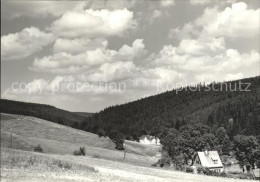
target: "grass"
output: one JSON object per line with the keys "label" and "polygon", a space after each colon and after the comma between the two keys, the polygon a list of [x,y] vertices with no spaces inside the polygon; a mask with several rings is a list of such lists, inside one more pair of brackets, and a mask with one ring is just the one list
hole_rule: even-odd
{"label": "grass", "polygon": [[5,120],[16,119],[16,118],[10,115],[2,114],[1,115],[1,120]]}
{"label": "grass", "polygon": [[86,166],[88,165],[77,164],[64,160],[52,158],[50,154],[50,156],[46,155],[42,155],[38,153],[32,152],[28,152],[6,148],[1,148],[1,165],[6,169],[25,169],[33,171],[56,171],[56,172],[65,170],[78,171],[80,170],[90,172],[95,172],[95,169],[92,167]]}
{"label": "grass", "polygon": [[139,142],[127,141],[127,140],[125,141],[126,147],[126,151],[130,152],[128,153],[133,153],[141,155],[149,156],[153,157],[157,155],[160,151],[161,150],[161,146],[152,145],[148,145],[137,143]]}
{"label": "grass", "polygon": [[[10,147],[10,131],[12,128],[12,133],[13,143],[12,147],[16,149],[20,149],[29,151],[33,151],[34,147],[40,144],[43,149],[44,153],[59,154],[67,154],[72,155],[74,151],[79,149],[79,147],[86,147],[86,156],[91,156],[91,157],[98,154],[99,158],[116,161],[122,161],[123,159],[124,152],[116,150],[114,143],[110,139],[102,137],[101,138],[94,134],[75,129],[54,123],[40,119],[32,117],[28,117],[17,115],[5,114],[1,114],[3,115],[12,117],[14,119],[5,120],[1,121],[1,145],[4,147]],[[154,155],[158,153],[161,148],[157,146],[147,145],[140,144],[136,142],[126,141],[127,147],[126,151],[127,151],[125,162],[128,162],[133,164],[145,166],[149,166],[157,160]]]}
{"label": "grass", "polygon": [[[148,182],[152,181],[161,182],[182,182],[186,181],[199,182],[236,182],[241,180],[191,174],[158,168],[151,167],[151,164],[157,161],[156,155],[160,152],[160,147],[152,145],[144,145],[136,142],[126,141],[127,149],[126,157],[123,161],[124,151],[118,151],[114,149],[114,144],[107,138],[100,138],[96,135],[32,117],[27,117],[16,115],[7,115],[5,120],[1,121],[1,155],[1,178],[4,181],[24,181],[28,182],[39,181],[58,181],[62,182],[81,181],[98,181],[107,182],[111,181],[120,182]],[[73,151],[78,149],[83,146],[86,148],[86,156],[73,156]],[[34,147],[39,144],[43,147],[43,153],[32,152]],[[10,149],[10,130],[12,127],[12,136],[13,140],[12,145],[13,149]]]}
{"label": "grass", "polygon": [[58,124],[44,120],[38,118],[23,116],[7,114],[1,114],[2,117],[14,117],[14,119],[2,120],[1,123],[1,131],[8,132],[12,129],[12,132],[18,136],[25,137],[45,139],[49,140],[53,140],[61,142],[76,143],[84,143],[89,146],[105,148],[109,149],[113,149],[114,147],[113,143],[107,138],[99,138],[97,135],[68,127],[63,125]]}
{"label": "grass", "polygon": [[32,182],[35,181],[39,182],[56,181],[62,182],[77,181],[91,181],[95,182],[97,181],[108,182],[112,181],[119,182],[185,182],[239,182],[249,182],[249,180],[242,180],[226,178],[206,176],[174,171],[148,167],[138,166],[127,163],[108,160],[84,156],[79,156],[51,154],[31,152],[13,149],[1,148],[1,158],[2,162],[1,171],[1,180],[13,182],[20,181]]}
{"label": "grass", "polygon": [[61,182],[70,181],[79,181],[78,176],[84,177],[91,176],[94,178],[98,178],[97,173],[98,173],[96,169],[85,164],[79,164],[68,161],[65,158],[61,159],[57,159],[50,154],[44,154],[40,153],[30,152],[20,150],[5,148],[1,148],[1,181],[9,181],[13,182],[20,181],[63,181]]}

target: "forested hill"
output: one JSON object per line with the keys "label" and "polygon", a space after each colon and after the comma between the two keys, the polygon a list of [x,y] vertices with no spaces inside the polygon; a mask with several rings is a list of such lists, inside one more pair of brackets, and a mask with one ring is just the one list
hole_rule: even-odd
{"label": "forested hill", "polygon": [[84,114],[75,113],[64,110],[48,105],[32,103],[21,102],[2,99],[1,100],[0,99],[1,103],[0,111],[1,113],[20,114],[18,115],[32,116],[36,117],[50,121],[57,123],[66,125],[71,126],[75,128],[78,128],[81,124],[82,122],[86,120],[87,116],[82,115]]}
{"label": "forested hill", "polygon": [[[158,135],[167,128],[174,128],[179,129],[180,126],[188,124],[202,122],[200,123],[206,124],[213,128],[224,126],[231,137],[237,134],[251,135],[255,135],[260,132],[260,124],[259,119],[260,115],[258,105],[260,104],[257,100],[258,91],[260,88],[260,76],[257,77],[244,79],[230,82],[220,83],[213,83],[209,85],[197,85],[200,87],[200,91],[191,91],[190,89],[184,88],[176,94],[176,90],[169,91],[164,93],[146,98],[122,105],[107,108],[99,113],[92,115],[88,124],[81,128],[95,133],[99,132],[108,134],[112,130],[116,130],[122,133],[128,138],[134,138],[143,134]],[[244,91],[249,84],[240,84],[243,91],[239,91],[239,83],[251,83],[247,90],[251,91]],[[214,91],[213,87],[218,90],[222,88],[222,91]],[[236,85],[236,91],[233,91]],[[194,90],[195,85],[192,89]]]}

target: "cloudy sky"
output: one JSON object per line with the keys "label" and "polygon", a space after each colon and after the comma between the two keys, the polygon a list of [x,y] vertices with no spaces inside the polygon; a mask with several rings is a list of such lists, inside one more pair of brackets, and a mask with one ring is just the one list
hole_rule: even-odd
{"label": "cloudy sky", "polygon": [[4,1],[1,6],[1,97],[7,99],[48,104],[64,109],[75,111],[97,112],[111,105],[121,104],[183,86],[201,82],[209,83],[215,81],[232,80],[259,75],[259,20],[260,6],[258,0],[237,1],[233,0],[222,1],[198,0],[134,0],[62,1]]}

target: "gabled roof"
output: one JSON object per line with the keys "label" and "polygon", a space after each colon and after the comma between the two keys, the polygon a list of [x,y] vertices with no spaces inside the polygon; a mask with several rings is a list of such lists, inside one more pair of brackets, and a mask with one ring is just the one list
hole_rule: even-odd
{"label": "gabled roof", "polygon": [[219,156],[218,152],[216,151],[206,151],[202,152],[198,152],[198,156],[200,160],[202,166],[210,168],[216,168],[223,167],[223,165]]}

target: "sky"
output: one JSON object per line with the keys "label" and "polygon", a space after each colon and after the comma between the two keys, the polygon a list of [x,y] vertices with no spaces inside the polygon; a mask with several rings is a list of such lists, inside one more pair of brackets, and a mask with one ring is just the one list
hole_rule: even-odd
{"label": "sky", "polygon": [[46,104],[71,111],[90,112],[98,112],[110,106],[122,104],[184,86],[200,83],[210,83],[214,81],[226,81],[258,76],[260,72],[259,57],[259,37],[260,5],[258,0],[239,1],[235,0],[126,0],[50,1],[4,1],[1,5],[1,98],[13,100]]}

